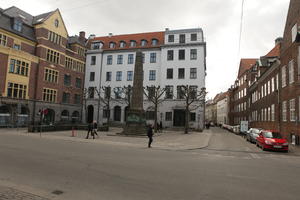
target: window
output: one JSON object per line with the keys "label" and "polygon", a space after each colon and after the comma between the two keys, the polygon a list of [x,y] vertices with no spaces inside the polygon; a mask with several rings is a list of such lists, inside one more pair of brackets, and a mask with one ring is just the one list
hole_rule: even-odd
{"label": "window", "polygon": [[63,92],[62,103],[70,103],[70,93]]}
{"label": "window", "polygon": [[184,79],[185,77],[185,69],[183,68],[179,68],[178,71],[178,79]]}
{"label": "window", "polygon": [[57,64],[59,64],[59,61],[60,53],[57,52],[49,49],[47,49],[47,61]]}
{"label": "window", "polygon": [[133,64],[134,62],[134,54],[128,54],[128,64]]}
{"label": "window", "polygon": [[146,119],[149,120],[154,120],[155,118],[155,112],[153,111],[146,111]]}
{"label": "window", "polygon": [[90,72],[90,81],[94,81],[95,79],[95,72]]}
{"label": "window", "polygon": [[26,76],[28,76],[29,64],[29,63],[18,60],[12,59],[10,60],[9,73],[10,73]]}
{"label": "window", "polygon": [[133,71],[127,71],[127,81],[132,81],[133,79]]}
{"label": "window", "polygon": [[105,94],[105,99],[110,99],[111,97],[111,87],[105,87],[105,92],[104,90]]}
{"label": "window", "polygon": [[93,99],[95,94],[95,87],[89,87],[88,90],[88,98],[89,98]]}
{"label": "window", "polygon": [[275,119],[275,104],[272,104],[271,109],[271,121],[273,121],[274,123]]}
{"label": "window", "polygon": [[198,34],[195,33],[191,34],[191,41],[197,41],[197,35]]}
{"label": "window", "polygon": [[288,102],[284,101],[282,103],[282,121],[287,121],[287,103]]}
{"label": "window", "polygon": [[95,65],[96,63],[96,56],[91,56],[91,65]]}
{"label": "window", "polygon": [[279,88],[279,74],[276,74],[276,90],[280,89]]}
{"label": "window", "polygon": [[111,81],[112,72],[106,72],[106,81]]}
{"label": "window", "polygon": [[121,87],[115,87],[114,90],[115,95],[115,99],[121,99],[122,97],[121,98],[122,91]]}
{"label": "window", "polygon": [[275,90],[275,80],[274,76],[271,80],[271,92],[274,92]]}
{"label": "window", "polygon": [[294,81],[294,60],[291,60],[288,65],[289,71],[289,84],[292,84]]}
{"label": "window", "polygon": [[296,23],[292,28],[291,32],[292,36],[292,41],[293,43],[296,39],[296,37],[298,33],[298,27]]}
{"label": "window", "polygon": [[77,52],[79,56],[83,56],[84,58],[85,54],[85,49],[78,47],[77,50]]}
{"label": "window", "polygon": [[145,53],[142,53],[142,63],[145,63]]}
{"label": "window", "polygon": [[172,121],[172,112],[166,112],[165,115],[165,121]]}
{"label": "window", "polygon": [[185,51],[186,50],[183,49],[179,50],[179,60],[185,60]]}
{"label": "window", "polygon": [[156,53],[150,53],[150,63],[156,63]]}
{"label": "window", "polygon": [[76,80],[75,84],[76,88],[81,88],[82,82],[83,81],[79,78],[76,78]]}
{"label": "window", "polygon": [[14,20],[13,29],[19,32],[23,31],[22,30],[22,21],[20,19],[16,19],[16,17]]}
{"label": "window", "polygon": [[76,66],[75,64],[75,60],[74,63],[73,69],[74,71],[83,72],[85,71],[85,67],[84,63],[76,62]]}
{"label": "window", "polygon": [[171,42],[169,43],[174,42],[174,35],[168,35],[168,42]]}
{"label": "window", "polygon": [[7,97],[13,98],[26,99],[27,90],[27,86],[25,85],[14,83],[8,82],[7,95]]}
{"label": "window", "polygon": [[7,42],[7,36],[0,33],[0,45],[6,46]]}
{"label": "window", "polygon": [[168,68],[167,71],[167,79],[173,79],[173,69],[172,68]]}
{"label": "window", "polygon": [[155,96],[155,87],[153,86],[149,87],[148,88],[148,99],[150,100],[154,98]]}
{"label": "window", "polygon": [[110,110],[109,109],[105,107],[103,110],[103,118],[109,118],[110,116]]}
{"label": "window", "polygon": [[136,41],[132,40],[130,42],[130,47],[136,47]]}
{"label": "window", "polygon": [[282,88],[286,86],[286,66],[283,66],[281,70],[282,74]]}
{"label": "window", "polygon": [[146,40],[142,40],[141,42],[141,46],[146,46],[147,45],[147,41]]}
{"label": "window", "polygon": [[21,45],[17,44],[14,44],[13,47],[14,49],[19,50],[21,49]]}
{"label": "window", "polygon": [[196,60],[197,58],[197,49],[191,49],[190,52],[190,59],[192,60]]}
{"label": "window", "polygon": [[121,41],[120,44],[120,48],[124,48],[126,45],[127,44],[123,41]]}
{"label": "window", "polygon": [[70,57],[65,57],[65,67],[68,69],[72,69],[73,65],[73,59],[69,58]]}
{"label": "window", "polygon": [[115,43],[114,42],[110,42],[109,44],[109,48],[115,48]]}
{"label": "window", "polygon": [[184,99],[185,94],[183,86],[177,86],[177,99]]}
{"label": "window", "polygon": [[117,58],[117,64],[123,64],[123,55],[118,55]]}
{"label": "window", "polygon": [[48,36],[48,40],[56,44],[60,45],[61,43],[62,37],[59,35],[51,31],[49,31]]}
{"label": "window", "polygon": [[156,70],[150,70],[149,73],[149,80],[156,80]]}
{"label": "window", "polygon": [[190,112],[190,120],[191,122],[195,122],[196,120],[196,113],[192,112],[191,114]]}
{"label": "window", "polygon": [[81,104],[81,95],[79,94],[75,94],[74,97],[74,104]]}
{"label": "window", "polygon": [[296,122],[296,118],[295,105],[295,99],[293,99],[289,101],[290,113],[290,121],[294,122],[295,120]]}
{"label": "window", "polygon": [[64,76],[64,85],[66,86],[70,86],[71,84],[71,76],[66,74]]}
{"label": "window", "polygon": [[189,95],[191,99],[196,99],[197,97],[197,86],[190,86],[189,90],[190,94]]}
{"label": "window", "polygon": [[108,55],[107,58],[107,65],[112,65],[113,59],[112,55]]}
{"label": "window", "polygon": [[167,60],[173,60],[174,58],[174,51],[172,50],[168,50],[167,53]]}
{"label": "window", "polygon": [[185,43],[185,34],[180,34],[179,37],[179,43]]}
{"label": "window", "polygon": [[58,27],[59,25],[59,21],[56,19],[54,23],[55,27]]}
{"label": "window", "polygon": [[197,77],[197,68],[190,68],[190,79],[196,79]]}
{"label": "window", "polygon": [[122,71],[117,71],[116,74],[116,81],[121,81],[122,79]]}
{"label": "window", "polygon": [[94,42],[91,44],[91,48],[94,50],[101,49],[103,47],[103,43],[101,42]]}
{"label": "window", "polygon": [[158,45],[158,40],[156,39],[152,39],[152,46],[154,46]]}
{"label": "window", "polygon": [[47,88],[43,88],[43,101],[52,102],[56,102],[57,94],[57,90]]}
{"label": "window", "polygon": [[165,98],[168,99],[173,99],[173,86],[167,85],[166,88]]}
{"label": "window", "polygon": [[44,75],[44,80],[52,83],[58,83],[58,76],[59,72],[55,70],[53,70],[49,68],[45,68]]}

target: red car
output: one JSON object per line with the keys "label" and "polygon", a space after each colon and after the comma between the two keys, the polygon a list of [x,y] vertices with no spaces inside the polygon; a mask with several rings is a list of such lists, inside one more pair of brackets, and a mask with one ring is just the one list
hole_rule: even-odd
{"label": "red car", "polygon": [[262,130],[257,138],[257,146],[262,148],[264,151],[268,149],[272,150],[276,150],[288,152],[288,141],[285,139],[283,139],[280,133],[275,131],[269,130]]}

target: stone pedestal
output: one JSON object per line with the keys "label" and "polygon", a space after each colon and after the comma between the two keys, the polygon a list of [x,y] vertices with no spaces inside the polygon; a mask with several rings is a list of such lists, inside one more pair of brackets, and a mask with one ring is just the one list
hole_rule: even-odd
{"label": "stone pedestal", "polygon": [[129,110],[127,119],[126,124],[124,127],[123,133],[121,134],[128,135],[147,135],[147,130],[146,126],[145,113],[143,110]]}

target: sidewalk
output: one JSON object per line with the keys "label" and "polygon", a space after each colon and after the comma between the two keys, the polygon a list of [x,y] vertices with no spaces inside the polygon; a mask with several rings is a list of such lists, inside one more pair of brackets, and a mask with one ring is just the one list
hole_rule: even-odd
{"label": "sidewalk", "polygon": [[[75,137],[72,137],[72,131],[44,132],[42,132],[41,137],[43,138],[64,140],[80,142],[89,143],[94,143],[125,146],[143,148],[147,147],[148,138],[145,136],[126,136],[116,134],[122,132],[122,128],[110,128],[110,131],[106,132],[102,132],[98,131],[99,138],[93,139],[90,135],[90,139],[85,139],[87,133],[86,131],[78,130],[75,131]],[[202,132],[191,132],[188,134],[184,134],[183,131],[173,131],[163,130],[163,133],[155,133],[154,136],[152,146],[154,149],[171,150],[189,150],[203,148],[207,146],[209,141],[212,134],[211,130],[205,130]],[[0,133],[7,134],[20,134],[29,136],[34,137],[40,137],[40,133],[28,133],[26,129],[19,129],[18,131],[15,129],[1,129]]]}

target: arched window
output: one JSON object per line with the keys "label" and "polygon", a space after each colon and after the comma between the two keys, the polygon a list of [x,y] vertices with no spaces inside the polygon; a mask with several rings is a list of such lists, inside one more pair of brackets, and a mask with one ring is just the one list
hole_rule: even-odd
{"label": "arched window", "polygon": [[114,42],[110,42],[109,44],[109,48],[115,48],[115,43]]}
{"label": "arched window", "polygon": [[102,43],[104,42],[93,42],[91,46],[92,49],[94,50],[98,49],[102,49],[104,44]]}
{"label": "arched window", "polygon": [[135,40],[131,40],[130,43],[130,47],[136,47],[136,41]]}
{"label": "arched window", "polygon": [[61,121],[68,121],[69,119],[69,111],[65,110],[63,110],[61,114]]}
{"label": "arched window", "polygon": [[146,46],[147,44],[147,40],[141,40],[141,46]]}
{"label": "arched window", "polygon": [[124,41],[121,41],[120,44],[120,48],[125,48],[126,44]]}
{"label": "arched window", "polygon": [[156,39],[152,39],[152,46],[154,46],[158,45],[158,40]]}

